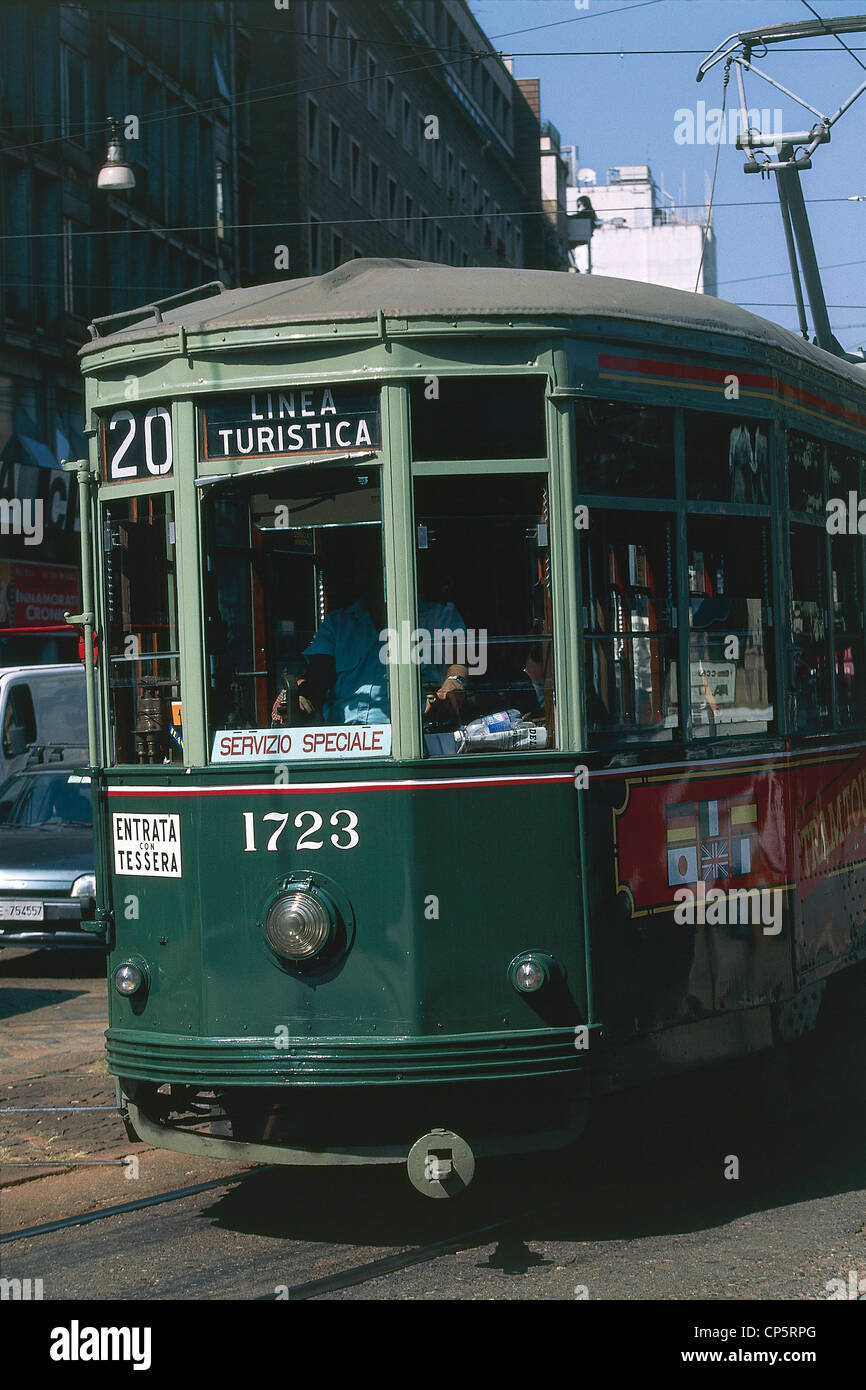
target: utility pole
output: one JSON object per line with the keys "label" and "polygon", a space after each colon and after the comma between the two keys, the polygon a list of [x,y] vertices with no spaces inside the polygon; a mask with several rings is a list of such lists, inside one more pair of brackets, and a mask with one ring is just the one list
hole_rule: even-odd
{"label": "utility pole", "polygon": [[[801,281],[805,283],[817,344],[834,355],[860,361],[843,349],[832,332],[800,180],[800,170],[812,168],[811,157],[820,145],[830,143],[832,127],[866,89],[866,80],[862,81],[833,114],[826,115],[753,64],[752,51],[780,43],[832,35],[846,50],[848,46],[839,35],[866,31],[866,14],[826,20],[819,19],[767,26],[730,35],[699,65],[697,82],[715,65],[724,61],[726,86],[733,67],[739,96],[740,132],[735,145],[748,154],[744,167],[745,173],[775,174],[801,333],[808,341],[808,330]],[[786,132],[755,130],[750,126],[744,76],[746,72],[754,73],[817,118],[808,129]],[[866,66],[852,53],[861,68]]]}

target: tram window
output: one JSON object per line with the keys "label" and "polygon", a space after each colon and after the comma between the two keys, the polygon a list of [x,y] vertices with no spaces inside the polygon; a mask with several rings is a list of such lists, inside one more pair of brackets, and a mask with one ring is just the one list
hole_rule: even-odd
{"label": "tram window", "polygon": [[622,741],[663,741],[675,738],[679,725],[677,686],[676,635],[672,625],[675,606],[674,522],[668,516],[593,510],[591,527],[583,539],[582,570],[585,643],[585,682],[584,701],[589,742],[596,745]]}
{"label": "tram window", "polygon": [[588,400],[575,404],[575,421],[578,445],[578,490],[582,493],[662,498],[673,498],[675,494],[674,456],[674,410],[603,400]]}
{"label": "tram window", "polygon": [[861,567],[861,541],[859,536],[831,536],[831,574],[833,617],[833,654],[838,722],[843,726],[862,724],[866,718],[864,671],[864,638],[862,629],[863,593]]}
{"label": "tram window", "polygon": [[688,499],[769,505],[770,498],[769,455],[769,426],[767,422],[732,418],[730,414],[707,413],[699,411],[686,411],[685,418],[686,488]]}
{"label": "tram window", "polygon": [[824,446],[821,441],[795,431],[789,431],[787,438],[787,460],[790,510],[826,516],[824,496]]}
{"label": "tram window", "polygon": [[791,524],[790,541],[792,607],[791,611],[792,637],[789,706],[789,718],[792,731],[801,735],[821,731],[830,725],[830,706],[828,639],[828,596],[826,550],[826,534],[824,527]]}
{"label": "tram window", "polygon": [[178,617],[172,496],[164,494],[138,496],[109,503],[104,510],[103,538],[107,619],[108,676],[114,763],[150,764],[182,761],[182,739]]}
{"label": "tram window", "polygon": [[828,497],[842,497],[847,501],[849,492],[853,491],[860,496],[860,468],[861,460],[858,454],[839,446],[829,445],[827,449],[827,467]]}
{"label": "tram window", "polygon": [[[374,466],[286,470],[212,489],[205,508],[205,587],[209,725],[215,761],[272,758],[277,761],[367,754],[384,756],[390,751],[390,710],[387,664],[382,661],[380,633],[385,625],[379,472]],[[284,730],[281,740],[233,737],[235,730]],[[359,726],[376,726],[370,735],[336,733]]]}
{"label": "tram window", "polygon": [[431,755],[555,747],[556,741],[553,623],[546,479],[542,475],[418,478],[415,485],[418,610],[417,629],[428,647],[418,647],[425,752]]}
{"label": "tram window", "polygon": [[412,456],[417,461],[522,458],[545,458],[547,454],[544,404],[546,379],[539,376],[499,376],[470,378],[432,377],[412,381],[410,385],[410,405]]}
{"label": "tram window", "polygon": [[740,518],[718,519],[691,517],[688,522],[688,551],[690,607],[690,683],[693,736],[700,739],[770,731],[774,723],[772,649],[769,627],[769,539],[765,523]]}

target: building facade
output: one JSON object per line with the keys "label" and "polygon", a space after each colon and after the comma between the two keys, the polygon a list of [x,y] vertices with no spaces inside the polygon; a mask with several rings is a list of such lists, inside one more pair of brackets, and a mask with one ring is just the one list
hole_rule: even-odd
{"label": "building facade", "polygon": [[[85,454],[83,396],[76,354],[92,319],[217,278],[235,284],[242,275],[242,247],[231,226],[243,217],[234,192],[250,189],[250,148],[244,143],[245,96],[250,50],[242,6],[225,3],[153,4],[10,3],[0,6],[0,516],[0,664],[66,659],[76,654],[62,612],[78,609],[78,521],[74,481],[59,469],[60,460]],[[97,190],[97,173],[106,156],[106,117],[119,118],[137,186],[126,193]]]}
{"label": "building facade", "polygon": [[539,125],[514,79],[462,0],[304,0],[271,19],[268,42],[255,44],[255,84],[264,91],[287,85],[286,100],[252,104],[251,132],[256,174],[252,206],[253,236],[256,280],[321,273],[355,257],[404,257],[459,266],[541,264],[531,253],[540,213],[539,160],[517,161],[517,152],[526,144],[538,149]]}
{"label": "building facade", "polygon": [[630,279],[705,294],[716,294],[716,244],[711,222],[707,225],[708,215],[693,217],[688,207],[681,207],[659,188],[648,165],[624,165],[609,169],[606,183],[598,184],[592,170],[581,170],[576,184],[570,184],[567,190],[569,212],[575,215],[588,197],[596,218],[590,246],[580,246],[573,253],[575,268],[602,276]]}
{"label": "building facade", "polygon": [[[320,273],[356,256],[405,257],[458,265],[542,265],[539,120],[463,0],[154,0],[27,3],[15,0],[0,9],[0,664],[53,660],[75,653],[62,612],[77,608],[77,511],[74,485],[59,463],[85,454],[83,399],[77,355],[90,321],[218,279],[231,286]],[[126,191],[98,189],[97,174],[106,157],[108,117],[117,118],[136,186]]]}

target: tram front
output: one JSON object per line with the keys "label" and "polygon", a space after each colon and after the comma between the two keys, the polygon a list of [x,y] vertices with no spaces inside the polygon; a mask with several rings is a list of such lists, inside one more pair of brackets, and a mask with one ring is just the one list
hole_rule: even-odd
{"label": "tram front", "polygon": [[103,760],[98,770],[98,881],[110,943],[108,1056],[131,1128],[142,1139],[174,1149],[290,1163],[406,1162],[419,1189],[443,1197],[469,1182],[476,1156],[559,1145],[579,1132],[590,1033],[572,714],[563,692],[574,657],[572,498],[558,405],[551,395],[555,352],[541,336],[492,320],[482,336],[454,339],[435,315],[385,319],[326,276],[290,293],[287,285],[235,291],[100,326],[83,354],[94,442],[92,468],[78,470],[98,545],[82,539],[94,580]]}

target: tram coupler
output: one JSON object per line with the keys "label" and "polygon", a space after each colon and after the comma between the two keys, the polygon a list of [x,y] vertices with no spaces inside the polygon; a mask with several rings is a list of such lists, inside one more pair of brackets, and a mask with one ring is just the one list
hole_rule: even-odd
{"label": "tram coupler", "polygon": [[449,1130],[433,1129],[414,1142],[407,1159],[407,1169],[410,1182],[423,1195],[433,1198],[447,1198],[457,1195],[468,1187],[474,1175],[475,1157],[468,1143],[460,1136]]}

